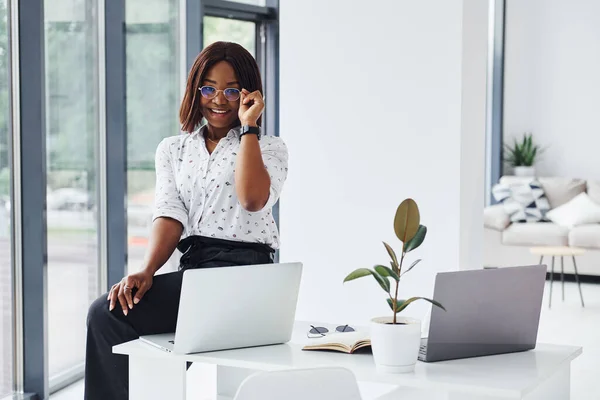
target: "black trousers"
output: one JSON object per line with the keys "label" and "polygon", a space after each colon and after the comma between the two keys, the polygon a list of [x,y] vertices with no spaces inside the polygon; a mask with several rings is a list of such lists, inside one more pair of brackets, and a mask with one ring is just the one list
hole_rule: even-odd
{"label": "black trousers", "polygon": [[177,247],[183,254],[180,261],[179,271],[155,276],[152,287],[146,293],[140,302],[125,316],[118,304],[113,310],[109,312],[108,292],[95,300],[88,311],[85,374],[85,400],[128,400],[128,356],[112,354],[112,346],[136,339],[143,335],[175,332],[183,273],[184,269],[222,267],[240,265],[264,264],[273,262],[273,251],[270,247],[260,244],[235,242],[211,238],[193,236],[182,240]]}

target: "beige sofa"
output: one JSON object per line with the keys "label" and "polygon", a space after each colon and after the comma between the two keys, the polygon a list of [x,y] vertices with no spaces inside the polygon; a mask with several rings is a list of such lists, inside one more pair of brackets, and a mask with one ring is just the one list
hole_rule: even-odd
{"label": "beige sofa", "polygon": [[[577,257],[577,266],[579,274],[600,276],[600,223],[575,226],[571,229],[549,222],[510,223],[509,216],[505,212],[502,204],[497,204],[484,208],[484,266],[489,267],[499,267],[532,264],[539,262],[539,257],[531,254],[529,248],[535,246],[569,246],[585,248],[587,253]],[[585,190],[593,201],[600,203],[600,182],[586,181],[579,179],[575,179],[555,177],[541,177],[537,179],[543,187],[551,209],[566,203]],[[500,183],[510,184],[532,180],[532,178],[505,176],[501,178]],[[564,264],[565,273],[574,273],[571,258],[566,258]],[[556,259],[555,272],[560,271],[560,260]],[[544,261],[550,271],[551,259],[547,257]]]}

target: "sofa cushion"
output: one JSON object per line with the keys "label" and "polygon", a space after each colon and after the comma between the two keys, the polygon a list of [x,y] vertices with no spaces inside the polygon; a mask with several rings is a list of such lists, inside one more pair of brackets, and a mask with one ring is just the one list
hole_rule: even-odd
{"label": "sofa cushion", "polygon": [[600,204],[600,181],[588,181],[586,182],[587,186],[587,192],[591,199],[597,203]]}
{"label": "sofa cushion", "polygon": [[538,178],[540,182],[548,199],[551,208],[555,208],[570,201],[579,194],[586,191],[586,181],[581,179],[575,179],[559,177],[546,177],[542,178]]}
{"label": "sofa cushion", "polygon": [[[560,177],[544,177],[536,178],[532,177],[502,176],[498,183],[509,185],[528,183],[534,180],[539,181],[549,202],[551,208],[555,208],[567,202],[582,192],[586,191],[586,180]],[[600,199],[600,184],[598,187],[598,194],[594,199]]]}
{"label": "sofa cushion", "polygon": [[593,201],[587,193],[583,192],[568,202],[554,209],[547,213],[547,218],[551,221],[567,228],[573,228],[574,226],[597,223],[600,223],[600,204]]}
{"label": "sofa cushion", "polygon": [[569,245],[573,247],[592,248],[600,249],[600,224],[590,224],[588,225],[583,225],[577,226],[571,229],[568,236],[569,241]]}
{"label": "sofa cushion", "polygon": [[496,204],[486,207],[484,210],[484,226],[488,228],[494,229],[499,231],[503,231],[510,223],[509,215],[506,213],[502,204]]}
{"label": "sofa cushion", "polygon": [[504,245],[546,246],[566,246],[568,242],[569,229],[552,223],[544,222],[530,223],[516,223],[509,226],[503,233],[502,240]]}
{"label": "sofa cushion", "polygon": [[502,203],[504,210],[509,216],[510,222],[535,222],[544,221],[546,212],[549,210],[549,203],[539,182],[532,180],[528,182],[517,182],[508,184],[502,182],[495,185],[492,190],[492,194],[497,201]]}

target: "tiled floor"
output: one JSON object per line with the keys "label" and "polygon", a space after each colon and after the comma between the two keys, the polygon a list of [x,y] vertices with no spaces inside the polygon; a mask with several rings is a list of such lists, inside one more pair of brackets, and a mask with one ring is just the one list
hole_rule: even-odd
{"label": "tiled floor", "polygon": [[552,301],[552,308],[548,310],[548,286],[546,290],[538,338],[538,342],[579,345],[583,347],[583,354],[573,362],[571,372],[572,376],[571,397],[575,400],[600,400],[600,385],[597,381],[600,364],[600,285],[587,284],[582,286],[585,308],[581,307],[576,284],[572,283],[565,283],[565,302],[561,302],[560,284],[555,283]]}
{"label": "tiled floor", "polygon": [[[582,286],[586,308],[581,307],[576,285],[572,283],[565,283],[565,302],[561,301],[560,283],[555,283],[554,287],[552,308],[548,310],[548,286],[546,289],[538,338],[539,342],[584,346],[583,355],[574,361],[572,365],[572,400],[600,400],[600,385],[596,381],[600,367],[600,285],[587,284]],[[207,378],[200,367],[194,366],[190,369],[188,382],[193,383],[189,388],[190,398],[199,398],[203,387],[207,388],[211,384],[203,384]],[[51,396],[51,400],[81,400],[83,396],[83,382],[78,383]],[[376,394],[366,389],[364,393],[367,398],[371,398]]]}

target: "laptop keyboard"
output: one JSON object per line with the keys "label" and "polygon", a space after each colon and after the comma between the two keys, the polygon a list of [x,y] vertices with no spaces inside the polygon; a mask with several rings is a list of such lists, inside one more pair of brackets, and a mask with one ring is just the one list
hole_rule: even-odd
{"label": "laptop keyboard", "polygon": [[425,338],[424,337],[421,341],[421,343],[419,349],[419,353],[418,358],[420,361],[424,361],[427,353],[427,339]]}

